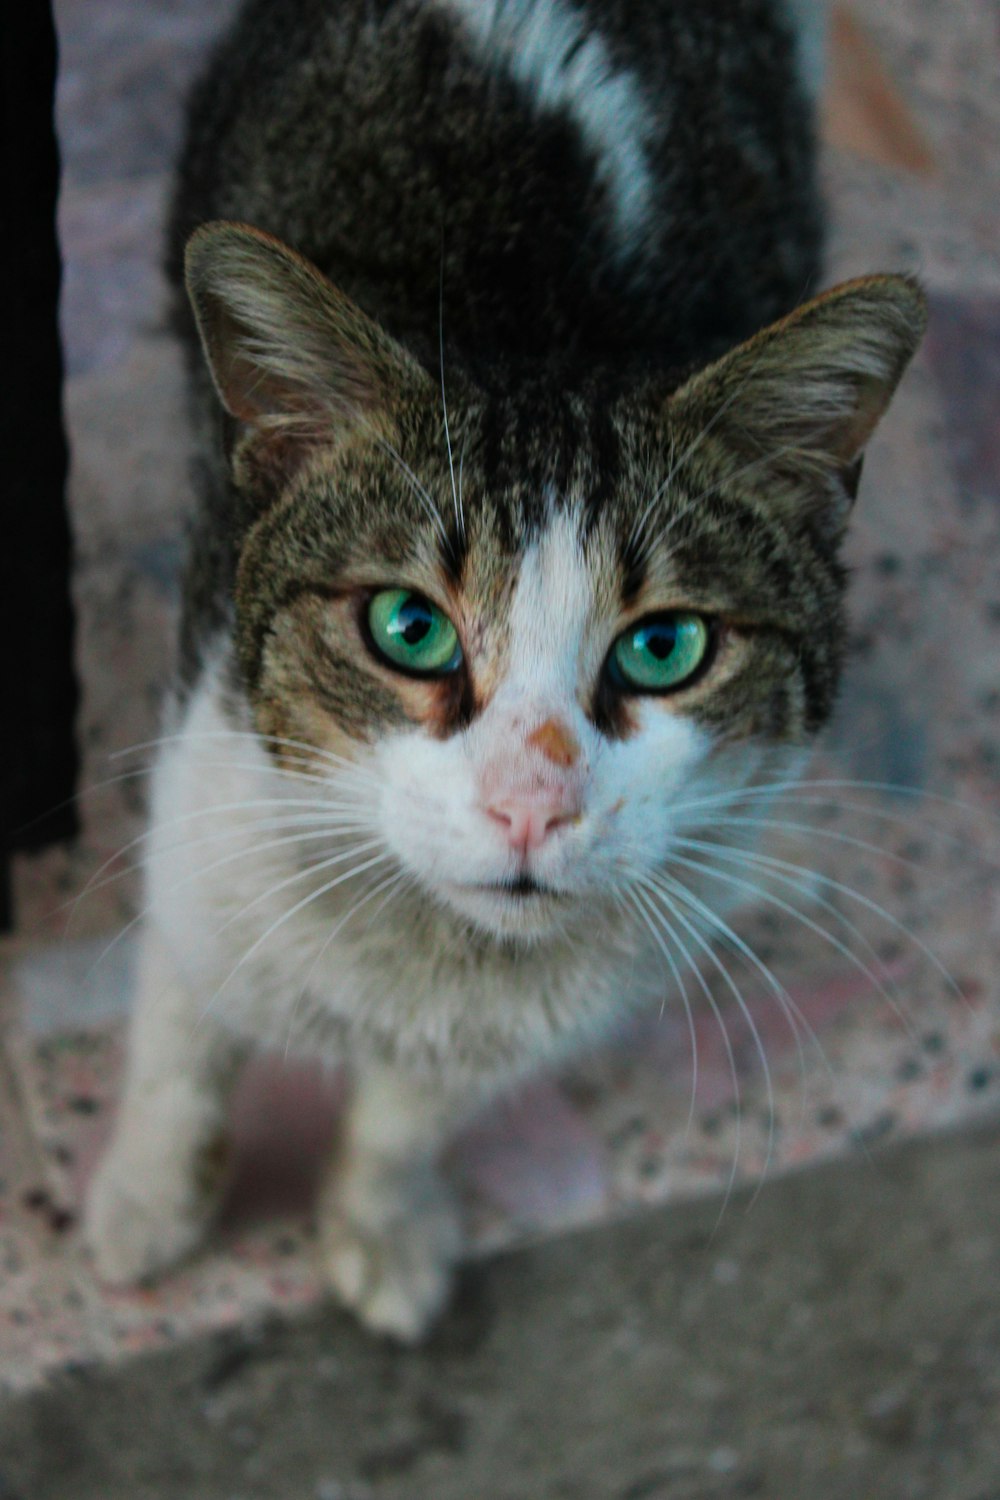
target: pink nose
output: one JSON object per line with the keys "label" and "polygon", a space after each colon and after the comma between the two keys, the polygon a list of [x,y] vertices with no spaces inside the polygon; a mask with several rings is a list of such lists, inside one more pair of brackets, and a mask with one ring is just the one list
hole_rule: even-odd
{"label": "pink nose", "polygon": [[579,800],[567,792],[553,791],[497,799],[485,808],[487,816],[501,827],[509,846],[514,850],[524,854],[540,847],[556,828],[576,820],[580,811]]}

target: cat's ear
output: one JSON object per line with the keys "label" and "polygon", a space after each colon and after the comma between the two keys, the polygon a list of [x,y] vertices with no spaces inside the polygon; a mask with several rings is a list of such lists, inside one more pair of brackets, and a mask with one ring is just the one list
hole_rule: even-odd
{"label": "cat's ear", "polygon": [[918,285],[906,276],[871,276],[846,283],[810,301],[692,377],[670,398],[669,413],[677,451],[690,453],[700,471],[716,472],[717,482],[743,488],[790,517],[808,513],[833,537],[842,530],[856,492],[864,446],[881,418],[926,327],[926,300]]}
{"label": "cat's ear", "polygon": [[364,423],[376,428],[403,390],[429,383],[429,377],[407,353],[304,258],[272,236],[242,224],[219,221],[204,225],[192,235],[185,253],[185,280],[212,378],[225,409],[256,438],[281,446],[331,440],[346,427]]}

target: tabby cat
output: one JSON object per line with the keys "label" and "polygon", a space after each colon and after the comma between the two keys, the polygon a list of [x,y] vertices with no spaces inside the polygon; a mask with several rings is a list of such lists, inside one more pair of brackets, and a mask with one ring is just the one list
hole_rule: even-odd
{"label": "tabby cat", "polygon": [[719,886],[672,859],[690,839],[713,841],[713,800],[762,782],[806,747],[831,712],[842,655],[844,575],[838,556],[866,444],[924,330],[923,295],[903,276],[868,276],[797,306],[816,282],[821,234],[801,37],[779,0],[250,0],[194,94],[172,221],[169,264],[188,292],[194,402],[207,453],[186,581],[179,683],[154,777],[140,989],[117,1133],[90,1192],[87,1230],[100,1275],[114,1283],[146,1278],[190,1252],[203,1235],[222,1191],[228,1094],[250,1046],[267,1045],[347,1065],[353,1083],[342,1143],[319,1198],[319,1249],[329,1283],[371,1328],[415,1339],[441,1308],[462,1242],[460,1215],[435,1162],[447,1135],[482,1102],[532,1069],[570,1055],[637,1006],[677,1002],[686,931],[711,936]]}

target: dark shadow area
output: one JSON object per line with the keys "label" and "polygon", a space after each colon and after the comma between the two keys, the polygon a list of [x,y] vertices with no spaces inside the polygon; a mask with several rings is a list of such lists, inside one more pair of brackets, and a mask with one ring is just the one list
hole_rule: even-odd
{"label": "dark shadow area", "polygon": [[59,166],[53,119],[57,43],[49,4],[6,7],[2,24],[2,127],[5,277],[4,391],[2,405],[3,502],[0,526],[0,680],[3,684],[3,714],[0,757],[0,932],[12,924],[7,860],[14,850],[36,849],[77,832],[76,808],[65,803],[74,791],[77,767],[74,727],[77,691],[73,668],[73,614],[70,599],[70,541],[65,499],[67,448],[62,415],[62,360],[57,321],[61,267],[55,229]]}

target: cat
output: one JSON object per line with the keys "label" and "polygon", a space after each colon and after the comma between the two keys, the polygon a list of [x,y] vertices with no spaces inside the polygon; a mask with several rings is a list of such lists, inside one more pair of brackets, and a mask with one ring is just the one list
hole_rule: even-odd
{"label": "cat", "polygon": [[373,1330],[418,1339],[442,1309],[462,1246],[461,1215],[436,1163],[444,1141],[477,1107],[534,1069],[566,1059],[644,1004],[674,1003],[685,954],[712,937],[719,885],[681,853],[722,837],[712,807],[802,756],[832,710],[843,653],[845,575],[837,554],[857,489],[862,453],[924,331],[924,295],[906,276],[873,275],[815,296],[822,236],[811,114],[795,28],[779,0],[283,0],[249,0],[193,96],[168,240],[171,276],[187,289],[193,401],[206,452],[184,590],[179,678],[153,778],[141,971],[117,1132],[91,1188],[85,1224],[100,1276],[115,1284],[151,1277],[192,1251],[205,1235],[225,1182],[227,1099],[250,1047],[272,1046],[346,1065],[353,1083],[340,1146],[319,1194],[318,1249],[329,1285]]}

